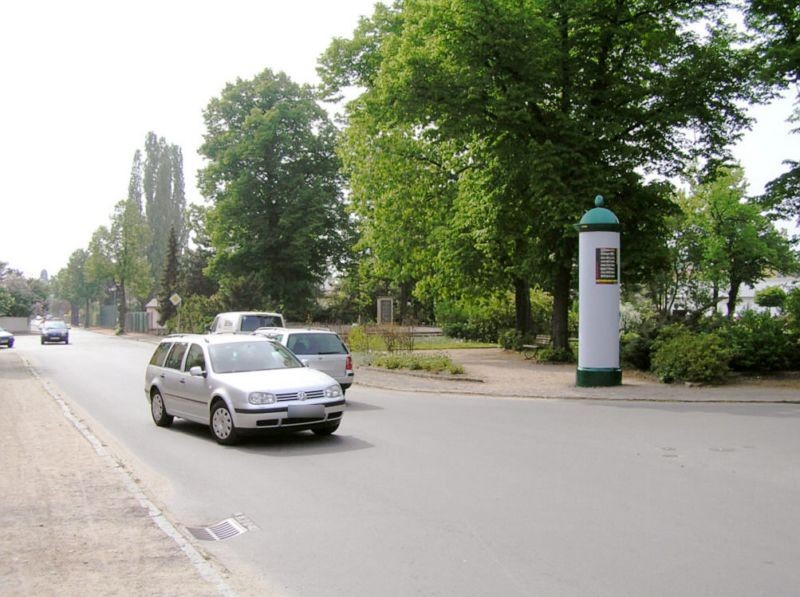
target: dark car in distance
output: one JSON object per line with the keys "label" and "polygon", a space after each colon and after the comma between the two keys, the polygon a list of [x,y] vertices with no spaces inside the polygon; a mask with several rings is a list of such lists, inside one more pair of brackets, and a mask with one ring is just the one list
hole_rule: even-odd
{"label": "dark car in distance", "polygon": [[58,320],[47,320],[40,328],[41,345],[50,342],[62,342],[65,344],[69,344],[69,329],[64,321]]}

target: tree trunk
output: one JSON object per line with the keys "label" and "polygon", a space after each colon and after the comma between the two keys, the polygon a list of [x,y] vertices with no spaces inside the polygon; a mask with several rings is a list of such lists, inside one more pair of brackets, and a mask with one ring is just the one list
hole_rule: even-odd
{"label": "tree trunk", "polygon": [[736,304],[738,296],[739,286],[740,288],[740,282],[732,280],[730,285],[727,304],[727,317],[731,318],[735,315]]}
{"label": "tree trunk", "polygon": [[532,320],[530,298],[530,286],[528,282],[518,277],[514,277],[513,282],[515,293],[515,322],[516,330],[524,336],[530,333],[532,325]]}
{"label": "tree trunk", "polygon": [[560,265],[556,271],[553,289],[553,309],[551,323],[551,339],[552,345],[555,350],[569,350],[569,340],[568,317],[570,301],[571,266]]}
{"label": "tree trunk", "polygon": [[127,306],[125,285],[124,280],[120,283],[119,292],[119,302],[117,306],[118,315],[117,330],[118,334],[125,334],[125,323],[127,312]]}
{"label": "tree trunk", "polygon": [[86,301],[85,316],[84,327],[88,329],[90,326],[91,319],[90,314],[91,300],[87,298]]}
{"label": "tree trunk", "polygon": [[714,282],[712,288],[712,316],[717,312],[717,308],[719,300],[719,288],[717,282]]}

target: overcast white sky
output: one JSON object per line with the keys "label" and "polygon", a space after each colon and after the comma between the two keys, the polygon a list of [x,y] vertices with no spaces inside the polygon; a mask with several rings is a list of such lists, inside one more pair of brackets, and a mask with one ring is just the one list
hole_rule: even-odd
{"label": "overcast white sky", "polygon": [[[64,267],[72,251],[86,247],[95,228],[107,224],[115,203],[126,196],[133,152],[142,146],[149,130],[182,147],[188,200],[201,200],[194,184],[201,161],[197,153],[204,131],[202,111],[212,97],[218,96],[225,84],[238,78],[250,78],[265,68],[284,71],[298,83],[316,83],[316,60],[335,36],[350,36],[360,15],[371,15],[374,0],[228,0],[224,2],[173,0],[141,0],[123,3],[104,0],[41,0],[37,2],[8,2],[0,10],[0,182],[0,260],[34,278],[45,268],[51,276]],[[790,136],[786,119],[792,108],[787,99],[770,108],[756,108],[758,123],[735,153],[743,163],[754,193],[783,170],[782,160],[800,158],[800,135]]]}

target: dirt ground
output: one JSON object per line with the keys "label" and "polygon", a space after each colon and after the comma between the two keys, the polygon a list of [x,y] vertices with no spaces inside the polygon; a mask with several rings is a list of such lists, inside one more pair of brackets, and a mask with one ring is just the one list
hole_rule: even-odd
{"label": "dirt ground", "polygon": [[228,594],[223,571],[216,570],[191,545],[186,552],[179,544],[182,537],[172,538],[158,525],[170,526],[162,514],[137,493],[125,471],[101,446],[93,446],[67,416],[57,398],[48,394],[14,350],[0,350],[0,404],[4,413],[0,421],[0,546],[0,594],[33,596],[114,595],[198,596]]}

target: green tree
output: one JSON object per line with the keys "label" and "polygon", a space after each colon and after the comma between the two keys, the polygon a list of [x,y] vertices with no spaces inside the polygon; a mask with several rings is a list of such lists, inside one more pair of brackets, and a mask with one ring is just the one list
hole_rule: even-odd
{"label": "green tree", "polygon": [[[632,282],[651,267],[652,250],[666,233],[662,219],[673,210],[666,185],[647,184],[637,171],[671,176],[698,155],[712,168],[727,157],[726,146],[747,122],[743,103],[756,97],[750,57],[734,28],[724,23],[723,2],[696,0],[678,3],[619,0],[430,1],[408,0],[389,8],[377,6],[373,20],[363,20],[351,40],[336,40],[322,59],[321,72],[331,94],[351,85],[364,86],[364,93],[348,106],[349,127],[363,127],[378,135],[406,134],[426,146],[446,147],[471,160],[472,167],[455,176],[455,204],[446,198],[432,203],[445,209],[455,205],[447,226],[448,248],[438,259],[453,264],[469,239],[481,239],[485,268],[505,277],[517,297],[517,327],[529,320],[528,289],[535,282],[549,289],[554,299],[551,333],[556,349],[566,349],[577,235],[572,228],[600,192],[625,224],[623,245],[634,248],[625,258],[623,275]],[[369,177],[375,156],[350,165],[356,176]],[[475,269],[464,267],[444,275],[460,273],[466,286]],[[416,203],[415,188],[393,192]],[[707,29],[701,34],[694,25],[702,20]],[[353,202],[358,205],[358,189],[353,189]]]}
{"label": "green tree", "polygon": [[206,229],[206,219],[209,207],[198,205],[190,205],[187,211],[187,225],[192,245],[186,249],[183,257],[180,261],[179,286],[182,295],[187,297],[195,295],[209,297],[215,294],[219,289],[218,284],[205,273],[213,252],[210,239]]}
{"label": "green tree", "polygon": [[773,272],[790,273],[797,270],[797,259],[792,250],[790,241],[778,231],[767,217],[761,214],[759,205],[746,201],[746,182],[740,168],[726,171],[714,181],[694,187],[690,203],[692,211],[691,220],[699,229],[702,249],[701,262],[696,264],[713,288],[712,304],[716,307],[718,290],[727,289],[727,314],[731,318],[735,312],[739,291],[742,284],[753,285]]}
{"label": "green tree", "polygon": [[334,153],[335,130],[324,110],[318,106],[312,88],[295,84],[284,74],[266,70],[252,79],[227,85],[219,98],[212,99],[204,113],[207,132],[200,151],[209,161],[199,177],[203,194],[214,203],[208,215],[208,230],[215,251],[209,263],[209,274],[217,280],[230,306],[252,308],[272,305],[286,310],[292,316],[302,318],[330,270],[339,266],[346,245],[347,221],[339,189],[338,161]]}
{"label": "green tree", "polygon": [[175,229],[171,227],[170,231],[165,264],[162,269],[161,278],[157,295],[160,316],[159,319],[159,324],[164,326],[168,320],[172,318],[177,312],[176,306],[171,302],[170,297],[178,290],[178,274],[179,270],[178,247],[177,239]]}
{"label": "green tree", "polygon": [[129,182],[128,199],[136,202],[139,210],[143,212],[142,197],[143,190],[142,171],[142,163],[141,152],[137,149],[134,154]]}
{"label": "green tree", "polygon": [[183,172],[183,160],[181,148],[169,143],[163,138],[150,131],[145,138],[145,155],[142,178],[145,201],[145,213],[151,240],[147,254],[151,270],[156,280],[160,280],[161,273],[165,263],[170,228],[175,230],[180,256],[187,245],[185,184]]}
{"label": "green tree", "polygon": [[0,262],[0,286],[4,291],[0,297],[0,302],[5,315],[13,317],[27,317],[36,312],[42,312],[43,306],[47,304],[49,285],[46,281],[25,277],[21,271],[8,267],[7,262]]}
{"label": "green tree", "polygon": [[78,325],[77,311],[79,306],[83,306],[85,314],[84,326],[89,328],[91,303],[103,296],[105,289],[105,281],[91,280],[87,266],[90,256],[89,250],[79,249],[71,254],[66,267],[61,270],[55,278],[58,295],[71,303],[72,309],[72,325]]}
{"label": "green tree", "polygon": [[785,290],[779,286],[771,286],[755,292],[755,303],[760,306],[769,308],[770,310],[774,307],[782,310],[787,298],[787,294]]}
{"label": "green tree", "polygon": [[14,305],[14,299],[10,292],[4,287],[0,286],[0,316],[8,316],[10,315]]}
{"label": "green tree", "polygon": [[146,251],[149,239],[149,232],[145,221],[135,201],[125,200],[116,204],[108,240],[108,252],[115,282],[118,288],[118,333],[124,333],[125,321],[128,309],[128,299],[132,297],[142,300],[147,296],[152,287]]}
{"label": "green tree", "polygon": [[[795,0],[750,0],[747,6],[746,23],[759,34],[759,48],[762,58],[762,75],[765,80],[780,89],[784,89],[794,85],[800,101],[800,93],[796,86],[800,79],[800,11]],[[786,218],[796,218],[800,223],[800,161],[787,159],[785,163],[789,166],[789,170],[767,184],[765,196],[761,198],[762,202],[774,210],[776,216]],[[800,112],[795,111],[793,119],[796,123],[800,116]]]}

